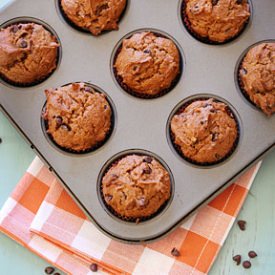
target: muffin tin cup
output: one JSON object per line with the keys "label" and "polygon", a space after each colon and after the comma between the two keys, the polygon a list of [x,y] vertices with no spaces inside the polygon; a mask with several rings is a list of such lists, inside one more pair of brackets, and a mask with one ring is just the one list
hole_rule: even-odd
{"label": "muffin tin cup", "polygon": [[21,88],[26,88],[38,85],[45,81],[49,78],[56,72],[59,67],[61,61],[62,53],[62,49],[61,42],[57,34],[53,28],[42,20],[32,17],[17,17],[7,21],[0,26],[0,30],[2,28],[10,27],[9,26],[18,24],[23,23],[33,23],[41,25],[48,31],[56,38],[57,42],[60,46],[57,49],[56,68],[52,71],[46,76],[34,82],[30,83],[22,84],[23,83],[13,81],[9,79],[2,74],[0,72],[0,81],[5,84],[8,85]]}
{"label": "muffin tin cup", "polygon": [[[105,137],[104,141],[99,142],[90,148],[85,150],[79,151],[60,146],[54,139],[51,134],[47,132],[48,128],[48,123],[43,117],[43,115],[46,109],[46,105],[47,101],[45,103],[42,109],[41,116],[41,127],[44,134],[44,135],[50,144],[57,148],[59,151],[71,154],[80,155],[86,154],[94,152],[106,144],[111,137],[115,129],[116,111],[114,104],[110,97],[102,90],[98,87],[90,83],[86,82],[81,82],[88,86],[92,88],[95,92],[100,93],[105,95],[107,101],[110,106],[111,110],[111,126]],[[62,87],[72,84],[73,83],[67,83],[69,84],[62,85]],[[73,82],[76,83],[81,83],[79,82]]]}
{"label": "muffin tin cup", "polygon": [[[198,94],[198,95],[187,98],[180,102],[173,110],[170,115],[168,119],[167,126],[167,134],[168,142],[172,150],[182,158],[183,160],[192,165],[199,168],[213,168],[223,164],[227,160],[233,155],[237,148],[240,140],[241,126],[239,117],[231,104],[221,98],[214,95]],[[233,146],[229,152],[222,158],[217,161],[209,163],[203,163],[197,162],[185,156],[182,151],[179,145],[175,144],[175,137],[171,129],[171,122],[174,115],[182,113],[189,105],[196,101],[201,100],[207,100],[213,98],[215,102],[220,102],[226,104],[227,106],[226,110],[229,115],[233,117],[237,125],[237,136]]]}
{"label": "muffin tin cup", "polygon": [[200,42],[210,45],[224,45],[234,41],[235,40],[241,36],[246,30],[249,26],[251,21],[252,21],[253,9],[252,2],[249,0],[247,0],[249,5],[250,11],[250,16],[246,22],[244,24],[241,30],[234,36],[222,42],[214,41],[206,37],[203,37],[199,35],[192,29],[191,24],[186,14],[186,0],[181,0],[180,8],[179,9],[181,21],[183,25],[189,34],[194,38]]}
{"label": "muffin tin cup", "polygon": [[[171,92],[176,86],[180,80],[183,72],[184,70],[184,55],[182,50],[179,44],[173,37],[162,31],[150,28],[145,28],[143,29],[138,29],[131,32],[125,35],[118,43],[115,47],[115,48],[112,54],[111,61],[111,70],[114,80],[122,90],[135,97],[142,99],[155,99],[163,96]],[[151,95],[139,93],[133,90],[124,83],[122,77],[118,75],[117,71],[114,65],[119,54],[121,52],[122,46],[123,41],[131,37],[136,33],[140,33],[141,32],[151,32],[158,37],[166,38],[172,40],[174,44],[175,44],[177,48],[179,53],[180,59],[179,73],[178,74],[171,84],[172,85],[168,88],[167,88],[156,94]]]}
{"label": "muffin tin cup", "polygon": [[[125,222],[138,224],[146,222],[158,217],[165,212],[173,200],[174,194],[175,185],[173,176],[171,171],[169,167],[164,160],[155,154],[151,152],[145,150],[139,149],[129,149],[131,150],[126,150],[119,153],[114,156],[105,163],[100,172],[97,182],[97,191],[99,200],[102,206],[105,210],[111,217],[119,220]],[[102,180],[106,173],[123,158],[130,155],[136,155],[149,156],[155,159],[168,171],[170,179],[171,188],[170,192],[171,194],[169,199],[165,202],[162,205],[155,213],[151,215],[146,217],[132,218],[123,216],[118,213],[110,206],[106,202],[104,198],[102,184]]]}
{"label": "muffin tin cup", "polygon": [[244,88],[244,85],[240,75],[240,70],[242,69],[242,65],[245,57],[249,50],[258,45],[264,43],[275,43],[275,39],[269,39],[265,40],[259,41],[251,45],[246,49],[243,52],[239,58],[236,64],[235,71],[235,78],[236,88],[249,104],[250,106],[259,111],[263,113],[263,112],[260,107],[255,104],[250,98],[250,97]]}
{"label": "muffin tin cup", "polygon": [[[76,30],[84,33],[89,34],[93,36],[97,36],[93,34],[87,29],[82,27],[81,27],[76,24],[68,17],[66,13],[63,9],[61,4],[61,0],[55,0],[56,4],[57,11],[61,14],[60,15],[69,26]],[[121,14],[118,20],[118,24],[120,23],[125,15],[130,3],[129,4],[130,0],[126,0],[126,4],[124,9]],[[116,30],[103,30],[98,36],[109,33],[110,32]]]}

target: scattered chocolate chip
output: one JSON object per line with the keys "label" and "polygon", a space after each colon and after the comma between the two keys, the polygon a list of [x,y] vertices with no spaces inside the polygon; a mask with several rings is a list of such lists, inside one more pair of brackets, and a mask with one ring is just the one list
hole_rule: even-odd
{"label": "scattered chocolate chip", "polygon": [[236,255],[233,257],[233,261],[235,261],[238,266],[241,262],[241,255]]}
{"label": "scattered chocolate chip", "polygon": [[240,230],[245,231],[246,227],[246,221],[242,220],[238,220],[238,222],[237,223],[240,229]]}
{"label": "scattered chocolate chip", "polygon": [[98,268],[97,264],[94,263],[90,265],[90,270],[93,272],[97,272]]}
{"label": "scattered chocolate chip", "polygon": [[63,130],[70,131],[71,129],[71,127],[70,126],[66,124],[63,124],[59,127],[62,128]]}
{"label": "scattered chocolate chip", "polygon": [[142,160],[147,163],[151,163],[153,160],[153,158],[149,156],[146,157]]}
{"label": "scattered chocolate chip", "polygon": [[60,127],[63,121],[62,117],[60,116],[58,116],[54,119],[56,120],[56,124],[57,128]]}
{"label": "scattered chocolate chip", "polygon": [[215,4],[216,6],[219,0],[212,0],[212,5],[214,6]]}
{"label": "scattered chocolate chip", "polygon": [[0,137],[0,145],[2,143],[2,139]]}
{"label": "scattered chocolate chip", "polygon": [[108,194],[105,196],[105,200],[108,202],[110,202],[112,200],[113,196]]}
{"label": "scattered chocolate chip", "polygon": [[22,40],[20,43],[20,47],[23,48],[27,48],[28,44],[25,40]]}
{"label": "scattered chocolate chip", "polygon": [[171,255],[176,257],[180,256],[180,251],[176,248],[174,247],[171,251]]}
{"label": "scattered chocolate chip", "polygon": [[57,272],[55,273],[53,274],[55,275],[62,275],[58,272]]}
{"label": "scattered chocolate chip", "polygon": [[150,54],[152,52],[148,49],[145,49],[143,52],[147,54]]}
{"label": "scattered chocolate chip", "polygon": [[237,4],[242,4],[243,0],[237,0],[237,2],[236,0]]}
{"label": "scattered chocolate chip", "polygon": [[50,267],[46,267],[45,270],[44,270],[46,274],[52,274],[55,270],[53,267],[49,266]]}
{"label": "scattered chocolate chip", "polygon": [[16,33],[19,29],[17,25],[13,25],[10,29],[11,32]]}
{"label": "scattered chocolate chip", "polygon": [[251,262],[247,260],[242,263],[244,264],[242,264],[245,269],[249,269],[251,266]]}
{"label": "scattered chocolate chip", "polygon": [[254,258],[258,256],[256,252],[254,251],[249,251],[248,255],[250,258]]}
{"label": "scattered chocolate chip", "polygon": [[152,170],[149,166],[145,168],[144,167],[143,172],[145,174],[151,174]]}

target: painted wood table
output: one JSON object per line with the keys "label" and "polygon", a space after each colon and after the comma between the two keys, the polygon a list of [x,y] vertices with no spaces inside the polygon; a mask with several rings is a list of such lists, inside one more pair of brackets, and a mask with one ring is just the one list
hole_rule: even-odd
{"label": "painted wood table", "polygon": [[[247,227],[246,231],[241,231],[236,224],[233,227],[210,273],[210,275],[224,275],[231,274],[235,275],[244,274],[255,274],[271,275],[275,274],[275,213],[275,150],[264,161],[246,201],[240,213],[239,218],[247,221]],[[0,114],[0,135],[2,142],[0,145],[0,208],[35,156],[31,149],[11,125],[1,112]],[[5,236],[0,233],[0,275],[4,275],[8,274],[13,275],[23,275],[27,274],[38,275],[43,274],[43,270],[48,264],[37,256],[28,251]],[[251,269],[246,270],[241,266],[236,266],[232,259],[232,255],[239,254],[246,258],[248,250],[254,250],[258,253],[258,257],[253,260]]]}

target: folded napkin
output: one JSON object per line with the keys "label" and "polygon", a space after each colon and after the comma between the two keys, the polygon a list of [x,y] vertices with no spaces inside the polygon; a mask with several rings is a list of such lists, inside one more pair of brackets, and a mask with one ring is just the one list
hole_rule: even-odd
{"label": "folded napkin", "polygon": [[[228,234],[243,203],[260,166],[260,163],[253,167],[208,204],[201,209],[165,238],[150,244],[142,245],[128,245],[112,240],[99,231],[86,217],[57,180],[48,170],[39,159],[35,159],[0,211],[0,230],[24,246],[67,273],[79,275],[93,274],[89,267],[91,263],[97,263],[100,269],[99,273],[122,274],[173,274],[200,275],[207,274]],[[180,252],[180,256],[176,257],[171,255],[171,251],[175,246]]]}

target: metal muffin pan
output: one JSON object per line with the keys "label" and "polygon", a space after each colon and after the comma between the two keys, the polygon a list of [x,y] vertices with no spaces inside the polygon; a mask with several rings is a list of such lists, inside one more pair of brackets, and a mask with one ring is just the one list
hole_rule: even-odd
{"label": "metal muffin pan", "polygon": [[[208,45],[200,42],[189,35],[182,23],[180,13],[181,0],[173,0],[129,1],[127,9],[121,22],[119,31],[113,31],[97,37],[73,29],[64,21],[56,8],[56,1],[32,0],[23,0],[14,2],[1,12],[0,25],[13,18],[22,16],[35,17],[49,24],[57,33],[62,45],[62,58],[59,67],[49,79],[34,87],[20,88],[0,83],[0,98],[1,108],[27,140],[35,151],[51,169],[98,228],[113,238],[126,242],[137,243],[158,239],[173,229],[198,208],[219,192],[275,146],[275,116],[268,118],[256,109],[241,95],[236,86],[234,72],[238,59],[246,48],[261,40],[274,38],[275,8],[273,0],[253,1],[253,19],[243,34],[235,40],[225,45]],[[137,224],[121,221],[106,212],[98,196],[97,180],[106,162],[120,152],[133,149],[142,149],[157,155],[169,166],[175,182],[173,198],[165,211],[148,221]],[[51,87],[58,87],[74,81],[90,82],[106,92],[113,100],[116,110],[116,122],[114,132],[106,144],[92,153],[80,155],[70,154],[59,150],[48,142],[41,127],[41,111],[45,102],[44,89]],[[175,106],[184,99],[198,94],[212,94],[229,102],[237,112],[240,120],[241,137],[236,151],[227,161],[206,170],[188,164],[181,160],[170,147],[167,137],[167,122],[170,114]],[[143,28],[156,29],[169,34],[178,42],[184,53],[184,71],[178,84],[172,91],[161,97],[149,100],[136,98],[122,91],[114,80],[110,68],[112,52],[121,38],[134,30]]]}

